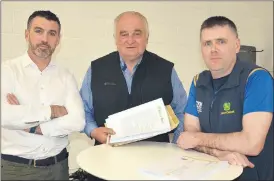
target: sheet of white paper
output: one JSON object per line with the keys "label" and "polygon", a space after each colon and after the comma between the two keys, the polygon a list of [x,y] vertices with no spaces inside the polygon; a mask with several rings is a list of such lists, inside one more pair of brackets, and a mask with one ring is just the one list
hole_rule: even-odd
{"label": "sheet of white paper", "polygon": [[204,161],[188,158],[181,156],[183,157],[169,157],[147,166],[147,165],[140,169],[142,173],[155,179],[162,180],[167,180],[165,179],[174,180],[202,180],[209,179],[211,175],[224,169],[228,168],[229,165],[228,162],[223,161],[213,162],[208,161]]}
{"label": "sheet of white paper", "polygon": [[111,136],[110,143],[114,143],[118,142],[134,140],[139,139],[143,139],[155,136],[155,135],[165,133],[170,131],[170,125],[168,115],[164,104],[162,99],[159,99],[152,101],[126,110],[109,116],[106,120],[106,126],[113,129],[116,133],[115,135]]}
{"label": "sheet of white paper", "polygon": [[157,135],[165,133],[165,131],[160,131],[158,132],[144,133],[136,135],[129,136],[123,137],[118,137],[112,136],[110,144],[111,143],[116,143],[125,142],[132,141],[136,141],[140,140],[145,139],[156,136]]}

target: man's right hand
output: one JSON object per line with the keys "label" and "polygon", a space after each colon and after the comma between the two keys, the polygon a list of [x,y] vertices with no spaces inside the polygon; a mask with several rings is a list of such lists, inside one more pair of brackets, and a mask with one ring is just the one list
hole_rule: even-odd
{"label": "man's right hand", "polygon": [[218,156],[217,154],[218,159],[222,160],[223,161],[228,161],[230,164],[235,165],[241,165],[239,166],[254,168],[255,165],[249,161],[247,157],[245,155],[235,152],[223,151],[219,151]]}
{"label": "man's right hand", "polygon": [[68,113],[65,107],[64,106],[54,105],[49,106],[51,107],[51,119],[52,119],[56,118],[61,117],[68,114]]}
{"label": "man's right hand", "polygon": [[96,128],[92,131],[90,136],[98,141],[103,144],[105,144],[107,140],[107,137],[110,135],[114,135],[115,133],[113,129],[104,127],[98,127],[100,128]]}

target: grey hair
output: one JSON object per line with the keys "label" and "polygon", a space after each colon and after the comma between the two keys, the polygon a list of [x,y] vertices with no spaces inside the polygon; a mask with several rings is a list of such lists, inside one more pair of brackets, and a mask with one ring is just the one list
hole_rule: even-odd
{"label": "grey hair", "polygon": [[126,14],[129,14],[134,15],[140,17],[143,22],[145,25],[145,30],[146,36],[148,39],[149,33],[149,29],[148,22],[145,16],[138,12],[134,11],[128,11],[124,12],[118,15],[114,20],[114,38],[116,35],[116,30],[117,24],[122,16]]}

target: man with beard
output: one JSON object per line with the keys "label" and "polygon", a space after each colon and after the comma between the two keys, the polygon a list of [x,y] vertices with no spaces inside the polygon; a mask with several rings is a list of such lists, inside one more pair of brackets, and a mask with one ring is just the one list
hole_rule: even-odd
{"label": "man with beard", "polygon": [[1,123],[2,136],[1,159],[1,175],[3,180],[68,180],[69,176],[68,169],[68,153],[66,149],[68,142],[68,134],[76,131],[80,131],[85,127],[84,111],[82,102],[74,76],[70,72],[51,61],[52,54],[59,43],[60,39],[61,24],[57,16],[53,13],[49,11],[36,11],[29,17],[25,33],[25,37],[28,44],[28,51],[22,56],[2,63],[1,101],[2,107],[1,112],[2,116]]}

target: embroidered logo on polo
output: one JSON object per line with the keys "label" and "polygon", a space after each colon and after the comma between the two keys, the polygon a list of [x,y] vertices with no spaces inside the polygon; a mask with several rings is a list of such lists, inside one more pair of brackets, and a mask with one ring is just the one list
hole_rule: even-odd
{"label": "embroidered logo on polo", "polygon": [[114,82],[105,82],[104,85],[107,86],[115,86],[117,84]]}
{"label": "embroidered logo on polo", "polygon": [[231,103],[229,102],[225,102],[223,105],[223,110],[225,111],[221,112],[221,115],[228,114],[234,114],[235,112],[235,110],[231,110]]}
{"label": "embroidered logo on polo", "polygon": [[197,112],[200,113],[202,112],[202,107],[203,103],[199,101],[196,101]]}

